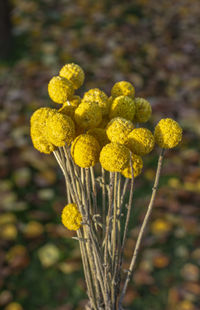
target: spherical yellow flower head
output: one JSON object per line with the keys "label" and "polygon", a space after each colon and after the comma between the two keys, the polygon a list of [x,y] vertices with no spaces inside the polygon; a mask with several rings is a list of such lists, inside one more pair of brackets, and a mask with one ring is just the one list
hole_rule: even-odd
{"label": "spherical yellow flower head", "polygon": [[119,172],[123,171],[126,167],[128,167],[130,159],[130,152],[128,148],[118,143],[113,143],[111,142],[103,147],[100,153],[100,162],[103,168],[108,171],[113,172]]}
{"label": "spherical yellow flower head", "polygon": [[83,70],[79,65],[72,63],[64,65],[60,71],[59,75],[62,77],[63,77],[70,81],[73,85],[74,89],[77,89],[81,87],[84,81],[85,77],[84,71]]}
{"label": "spherical yellow flower head", "polygon": [[135,90],[133,86],[130,82],[125,81],[121,81],[116,83],[115,83],[113,87],[112,86],[111,94],[114,98],[120,96],[130,96],[130,97],[134,98],[135,92]]}
{"label": "spherical yellow flower head", "polygon": [[147,122],[150,118],[152,113],[151,105],[150,104],[146,99],[137,97],[139,98],[135,98],[135,107],[136,109],[134,118],[133,122],[136,123],[143,123]]}
{"label": "spherical yellow flower head", "polygon": [[132,122],[120,117],[116,117],[118,118],[113,118],[108,124],[106,128],[106,132],[108,137],[111,142],[117,142],[121,144],[125,144],[126,143],[128,138],[128,134],[134,129],[134,126]]}
{"label": "spherical yellow flower head", "polygon": [[69,100],[70,105],[74,107],[78,107],[78,106],[81,102],[81,97],[77,95],[73,95],[75,96],[72,96]]}
{"label": "spherical yellow flower head", "polygon": [[69,105],[67,101],[66,103],[64,103],[60,109],[57,111],[68,116],[74,121],[74,115],[76,107]]}
{"label": "spherical yellow flower head", "polygon": [[171,118],[167,118],[165,119],[161,119],[157,125],[156,125],[154,133],[156,143],[162,148],[164,148],[169,149],[167,148],[172,148],[178,145],[182,139],[182,129],[178,123],[172,119]]}
{"label": "spherical yellow flower head", "polygon": [[81,103],[75,111],[75,120],[77,124],[81,127],[85,129],[88,129],[98,127],[102,120],[102,113],[100,107],[95,103],[85,102],[81,102]]}
{"label": "spherical yellow flower head", "polygon": [[110,109],[110,113],[109,115],[111,119],[117,117],[121,117],[131,121],[133,120],[135,113],[135,105],[134,100],[127,96],[120,96],[116,98],[113,101]]}
{"label": "spherical yellow flower head", "polygon": [[71,203],[67,205],[66,205],[63,210],[62,212],[61,219],[64,226],[70,230],[72,230],[76,231],[81,227],[82,217],[81,213],[80,213],[76,204],[75,203]]}
{"label": "spherical yellow flower head", "polygon": [[58,76],[54,76],[50,81],[48,85],[48,92],[50,97],[53,101],[57,103],[62,104],[70,97],[72,96],[74,92],[74,88],[72,83],[66,79],[62,77]]}
{"label": "spherical yellow flower head", "polygon": [[47,126],[47,121],[50,116],[51,118],[53,114],[57,112],[55,109],[47,108],[43,107],[35,111],[32,116],[30,122],[30,133],[33,144],[35,148],[39,151],[43,153],[50,154],[53,150],[54,152],[55,147],[52,143],[47,140],[46,128]]}
{"label": "spherical yellow flower head", "polygon": [[127,147],[131,148],[130,149],[134,154],[142,156],[147,154],[151,152],[153,148],[155,143],[153,133],[152,135],[151,131],[145,128],[135,128],[137,129],[133,129],[128,136]]}
{"label": "spherical yellow flower head", "polygon": [[99,144],[101,148],[110,142],[109,141],[109,140],[105,129],[101,128],[94,128],[89,130],[88,129],[87,134],[93,135],[91,136],[95,137]]}
{"label": "spherical yellow flower head", "polygon": [[77,137],[73,142],[71,148],[71,154],[74,161],[77,165],[83,168],[94,166],[98,161],[99,160],[100,146],[98,142],[92,135],[86,134],[82,134]]}
{"label": "spherical yellow flower head", "polygon": [[98,105],[101,109],[102,115],[107,115],[109,113],[109,109],[110,107],[108,101],[108,97],[104,92],[97,88],[93,89],[91,89],[85,93],[83,98],[83,102],[86,101],[98,104]]}
{"label": "spherical yellow flower head", "polygon": [[75,136],[75,126],[73,120],[68,116],[64,114],[57,112],[52,117],[48,118],[47,123],[47,138],[50,142],[59,147],[66,145],[64,144],[70,145]]}
{"label": "spherical yellow flower head", "polygon": [[[132,159],[133,171],[134,177],[136,177],[141,174],[143,166],[143,161],[141,157],[142,156],[137,155],[132,153]],[[122,175],[127,178],[132,178],[132,170],[130,164],[129,167],[125,168],[122,172]]]}

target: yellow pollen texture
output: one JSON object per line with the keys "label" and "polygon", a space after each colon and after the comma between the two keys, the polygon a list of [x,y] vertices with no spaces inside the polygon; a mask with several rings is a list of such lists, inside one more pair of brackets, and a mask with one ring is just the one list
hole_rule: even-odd
{"label": "yellow pollen texture", "polygon": [[57,111],[57,110],[45,107],[44,107],[35,111],[31,117],[30,124],[30,133],[33,144],[35,148],[39,151],[43,153],[49,154],[54,151],[55,147],[52,143],[47,140],[47,122],[48,118],[52,117]]}
{"label": "yellow pollen texture", "polygon": [[125,144],[126,143],[128,138],[128,134],[134,129],[134,126],[132,122],[127,120],[123,118],[117,117],[118,118],[113,118],[108,124],[106,128],[106,132],[108,137],[111,142],[117,142],[121,144]]}
{"label": "yellow pollen texture", "polygon": [[156,143],[162,148],[168,149],[173,148],[179,144],[181,142],[182,138],[182,129],[178,123],[174,120],[170,118],[165,118],[167,119],[161,119],[157,125],[156,125],[154,133]]}
{"label": "yellow pollen texture", "polygon": [[64,114],[57,112],[52,117],[47,120],[47,137],[50,142],[59,147],[66,145],[64,144],[70,145],[72,141],[75,137],[75,126],[73,120],[68,116]]}
{"label": "yellow pollen texture", "polygon": [[110,115],[110,119],[117,117],[121,117],[131,121],[133,120],[135,113],[135,105],[134,100],[127,96],[118,96],[120,97],[115,98],[111,105],[110,112],[109,117]]}
{"label": "yellow pollen texture", "polygon": [[73,95],[74,91],[74,88],[72,83],[68,80],[64,78],[59,76],[54,76],[50,81],[48,85],[48,92],[50,97],[55,103],[62,104],[69,98]]}
{"label": "yellow pollen texture", "polygon": [[127,145],[134,154],[142,156],[147,154],[151,152],[155,144],[154,137],[150,130],[145,128],[137,128],[132,130],[128,136],[128,140]]}
{"label": "yellow pollen texture", "polygon": [[102,113],[100,107],[95,103],[85,102],[81,102],[81,103],[75,111],[75,122],[81,127],[85,129],[88,129],[98,127],[102,120]]}
{"label": "yellow pollen texture", "polygon": [[61,219],[63,224],[67,229],[76,231],[81,227],[82,217],[82,216],[78,209],[76,204],[75,203],[71,203],[67,205],[66,205],[63,210],[62,212]]}
{"label": "yellow pollen texture", "polygon": [[87,168],[95,165],[98,161],[99,160],[100,146],[98,142],[92,135],[86,134],[80,134],[73,142],[71,148],[71,154],[74,161],[77,165],[83,168]]}
{"label": "yellow pollen texture", "polygon": [[125,81],[122,81],[115,83],[113,87],[112,86],[111,94],[113,98],[114,96],[114,98],[122,95],[125,96],[129,96],[133,98],[134,98],[135,92],[135,90],[133,86],[130,82]]}
{"label": "yellow pollen texture", "polygon": [[92,103],[96,103],[101,109],[102,115],[106,115],[110,112],[109,111],[110,106],[108,101],[108,97],[104,92],[97,88],[93,89],[91,89],[85,93],[83,99],[83,103],[84,101],[88,102],[87,101]]}
{"label": "yellow pollen texture", "polygon": [[133,122],[136,123],[143,123],[147,122],[150,118],[152,113],[151,105],[150,104],[146,99],[137,97],[134,101],[135,101],[135,107],[136,109],[134,118]]}
{"label": "yellow pollen texture", "polygon": [[[132,153],[131,157],[132,159],[133,173],[134,177],[136,177],[141,174],[143,166],[143,161],[141,157],[142,156],[137,155]],[[125,168],[122,172],[122,175],[127,178],[132,178],[132,170],[130,164],[129,167]]]}
{"label": "yellow pollen texture", "polygon": [[81,87],[84,81],[85,77],[85,75],[83,69],[78,65],[73,63],[69,63],[69,64],[64,65],[60,71],[59,75],[65,78],[71,82],[75,90]]}
{"label": "yellow pollen texture", "polygon": [[113,172],[120,172],[127,167],[128,167],[130,158],[130,152],[128,148],[118,143],[110,143],[103,147],[100,153],[100,162],[103,168],[108,171]]}

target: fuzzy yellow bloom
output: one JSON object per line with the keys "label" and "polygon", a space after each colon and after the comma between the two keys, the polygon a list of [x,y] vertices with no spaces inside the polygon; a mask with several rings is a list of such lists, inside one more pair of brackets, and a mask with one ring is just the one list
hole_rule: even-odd
{"label": "fuzzy yellow bloom", "polygon": [[[134,177],[136,177],[141,174],[143,166],[143,161],[141,157],[142,156],[137,155],[132,153],[131,157],[132,159],[133,171]],[[129,167],[125,168],[122,172],[122,175],[127,178],[132,178],[132,170],[130,164]]]}
{"label": "fuzzy yellow bloom", "polygon": [[59,104],[62,104],[67,101],[66,100],[72,96],[74,92],[74,88],[72,83],[66,79],[62,77],[58,76],[54,76],[50,81],[48,85],[48,92],[51,99],[55,102]]}
{"label": "fuzzy yellow bloom", "polygon": [[152,135],[151,131],[145,128],[135,128],[137,129],[133,129],[128,136],[127,146],[128,146],[133,153],[141,156],[145,155],[151,152],[153,148],[155,143],[153,133]]}
{"label": "fuzzy yellow bloom", "polygon": [[46,130],[47,126],[47,122],[48,118],[57,113],[57,110],[45,107],[44,107],[35,111],[31,117],[30,124],[30,133],[33,144],[35,148],[39,151],[43,153],[50,154],[53,150],[54,152],[55,147],[52,143],[47,140]]}
{"label": "fuzzy yellow bloom", "polygon": [[99,144],[101,148],[110,142],[109,141],[109,140],[105,129],[101,128],[93,128],[89,130],[88,129],[87,134],[93,135],[91,136],[95,137]]}
{"label": "fuzzy yellow bloom", "polygon": [[34,148],[38,150],[38,151],[42,153],[49,154],[55,150],[56,146],[49,142],[42,136],[38,136],[38,133],[36,129],[35,131],[35,127],[31,127],[31,128],[30,132],[32,141]]}
{"label": "fuzzy yellow bloom", "polygon": [[66,103],[64,103],[60,109],[57,111],[68,116],[74,121],[74,116],[76,107],[69,105],[67,101]]}
{"label": "fuzzy yellow bloom", "polygon": [[108,124],[106,128],[106,132],[108,137],[111,142],[117,142],[121,144],[125,144],[126,143],[128,138],[128,134],[134,129],[134,126],[132,122],[120,117],[116,117],[118,118],[113,118]]}
{"label": "fuzzy yellow bloom", "polygon": [[88,129],[98,127],[102,120],[102,115],[101,108],[95,103],[85,102],[81,102],[81,103],[75,111],[75,120],[77,124],[81,127],[85,129]]}
{"label": "fuzzy yellow bloom", "polygon": [[93,88],[95,89],[91,89],[84,94],[83,101],[81,102],[87,101],[85,102],[89,102],[96,103],[101,109],[102,115],[107,115],[109,112],[109,108],[110,108],[108,100],[108,97],[104,92],[97,88]]}
{"label": "fuzzy yellow bloom", "polygon": [[117,117],[121,117],[131,121],[133,120],[135,113],[135,104],[133,99],[127,96],[120,96],[114,99],[110,108],[110,111],[109,116],[111,119]]}
{"label": "fuzzy yellow bloom", "polygon": [[72,230],[76,231],[81,227],[82,217],[81,213],[80,213],[76,204],[75,203],[71,203],[67,205],[66,205],[63,210],[62,212],[61,219],[64,226],[70,230]]}
{"label": "fuzzy yellow bloom", "polygon": [[115,83],[113,87],[112,86],[111,94],[114,98],[120,96],[130,96],[130,97],[134,98],[135,92],[135,90],[133,86],[130,82],[125,81],[121,81],[116,83]]}
{"label": "fuzzy yellow bloom", "polygon": [[134,101],[135,101],[135,107],[136,109],[134,118],[133,122],[136,123],[143,123],[147,122],[150,118],[152,113],[151,105],[150,104],[146,99],[137,97]]}
{"label": "fuzzy yellow bloom", "polygon": [[100,153],[100,162],[103,168],[108,171],[113,172],[120,172],[126,168],[129,164],[130,156],[130,152],[128,148],[118,143],[113,143],[111,142],[103,147]]}
{"label": "fuzzy yellow bloom", "polygon": [[81,97],[77,95],[73,95],[75,96],[72,96],[69,100],[70,105],[74,107],[78,107],[78,106],[81,102]]}
{"label": "fuzzy yellow bloom", "polygon": [[47,123],[47,139],[56,146],[59,147],[66,145],[64,144],[70,145],[72,141],[75,137],[75,126],[73,120],[68,116],[64,114],[57,112],[52,117],[48,118]]}
{"label": "fuzzy yellow bloom", "polygon": [[162,148],[164,148],[169,149],[167,148],[172,148],[178,145],[182,139],[182,129],[178,123],[172,119],[171,118],[167,118],[165,119],[161,119],[157,125],[156,125],[154,133],[156,143]]}
{"label": "fuzzy yellow bloom", "polygon": [[77,165],[83,168],[94,166],[98,161],[99,160],[100,146],[98,142],[92,135],[86,134],[80,134],[73,142],[71,148],[71,154],[74,161]]}
{"label": "fuzzy yellow bloom", "polygon": [[63,77],[70,81],[73,85],[74,89],[77,89],[81,87],[84,81],[85,77],[85,75],[83,69],[78,65],[73,63],[69,63],[69,64],[64,65],[60,71],[59,75],[62,77]]}

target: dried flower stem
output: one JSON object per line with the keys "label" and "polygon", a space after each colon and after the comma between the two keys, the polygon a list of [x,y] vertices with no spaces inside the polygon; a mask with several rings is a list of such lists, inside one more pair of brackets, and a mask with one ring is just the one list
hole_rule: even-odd
{"label": "dried flower stem", "polygon": [[121,306],[122,302],[124,297],[130,280],[132,276],[134,267],[135,265],[143,235],[144,235],[145,229],[148,223],[153,207],[154,202],[158,187],[161,169],[164,156],[164,149],[162,149],[159,157],[156,174],[154,185],[152,189],[152,194],[149,205],[148,206],[147,211],[140,230],[132,258],[130,265],[125,282],[120,298],[119,302],[119,306]]}

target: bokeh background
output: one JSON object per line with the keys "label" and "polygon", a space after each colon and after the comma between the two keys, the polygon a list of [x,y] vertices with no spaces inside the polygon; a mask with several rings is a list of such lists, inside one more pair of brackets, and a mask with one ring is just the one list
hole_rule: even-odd
{"label": "bokeh background", "polygon": [[[112,85],[118,80],[128,80],[134,84],[137,96],[145,97],[152,103],[153,115],[149,125],[152,129],[160,118],[169,116],[179,121],[184,129],[183,141],[180,147],[167,152],[160,187],[151,221],[143,245],[136,272],[125,299],[125,304],[128,309],[141,310],[200,310],[200,208],[200,168],[199,164],[200,108],[200,26],[198,22],[200,7],[199,0],[160,1],[148,0],[132,0],[126,1],[98,0],[1,0],[0,7],[0,143],[0,309],[13,310],[74,310],[83,309],[86,299],[85,286],[77,242],[69,238],[73,235],[60,224],[60,212],[65,203],[65,191],[63,178],[52,156],[42,155],[33,148],[29,135],[29,118],[33,111],[42,106],[55,106],[48,97],[47,84],[52,75],[56,75],[62,65],[72,61],[81,65],[86,73],[86,81],[79,94],[90,88],[99,87],[109,95]],[[135,240],[151,191],[158,154],[157,149],[146,158],[143,174],[137,181],[134,200],[135,206],[132,214],[130,235],[127,243],[125,267],[130,259]]]}

